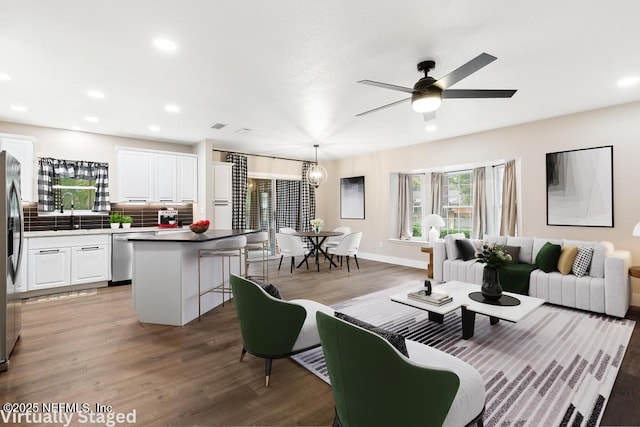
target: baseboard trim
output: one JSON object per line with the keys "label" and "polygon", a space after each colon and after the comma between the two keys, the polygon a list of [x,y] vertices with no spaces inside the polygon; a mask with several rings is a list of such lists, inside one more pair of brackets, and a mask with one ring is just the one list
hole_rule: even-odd
{"label": "baseboard trim", "polygon": [[387,263],[426,270],[427,266],[427,261],[414,260],[396,257],[392,257],[383,255],[370,253],[358,252],[358,258]]}
{"label": "baseboard trim", "polygon": [[631,300],[630,304],[633,306],[635,306],[640,307],[640,294],[633,293],[631,296]]}

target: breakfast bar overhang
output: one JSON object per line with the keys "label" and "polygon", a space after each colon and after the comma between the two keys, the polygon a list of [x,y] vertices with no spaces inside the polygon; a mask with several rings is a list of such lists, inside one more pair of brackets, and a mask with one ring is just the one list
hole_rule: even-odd
{"label": "breakfast bar overhang", "polygon": [[[209,230],[199,235],[188,230],[183,232],[174,232],[167,234],[132,237],[128,239],[133,243],[132,301],[140,322],[179,326],[185,325],[198,317],[198,274],[200,273],[202,283],[206,283],[209,288],[218,285],[222,282],[221,259],[210,258],[202,264],[198,273],[198,254],[200,249],[209,249],[216,240],[255,233],[257,230]],[[203,314],[222,303],[225,294],[209,293],[201,297],[201,310]],[[230,263],[231,273],[242,274],[240,266],[245,264],[242,260],[238,263]],[[225,274],[230,271],[225,268]]]}

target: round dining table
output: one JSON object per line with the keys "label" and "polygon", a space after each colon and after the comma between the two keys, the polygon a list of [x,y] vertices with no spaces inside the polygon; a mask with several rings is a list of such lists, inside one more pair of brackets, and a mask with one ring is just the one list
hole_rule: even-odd
{"label": "round dining table", "polygon": [[319,271],[319,253],[324,254],[334,267],[338,267],[337,265],[322,248],[324,241],[329,237],[341,236],[344,233],[333,231],[322,231],[322,230],[317,233],[313,231],[299,231],[293,234],[293,235],[307,238],[312,244],[313,248],[306,254],[304,259],[297,265],[298,269],[303,263],[307,262],[307,258],[314,255],[318,273]]}

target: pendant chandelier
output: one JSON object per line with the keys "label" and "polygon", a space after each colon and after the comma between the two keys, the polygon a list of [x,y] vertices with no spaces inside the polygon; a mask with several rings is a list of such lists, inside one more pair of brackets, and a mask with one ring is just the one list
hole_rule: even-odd
{"label": "pendant chandelier", "polygon": [[307,171],[306,175],[308,182],[316,188],[316,189],[327,180],[327,173],[325,168],[318,164],[317,157],[317,152],[319,145],[315,144],[315,163]]}

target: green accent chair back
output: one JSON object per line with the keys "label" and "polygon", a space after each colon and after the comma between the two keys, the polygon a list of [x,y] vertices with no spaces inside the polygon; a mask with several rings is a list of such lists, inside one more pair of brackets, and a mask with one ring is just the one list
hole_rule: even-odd
{"label": "green accent chair back", "polygon": [[[268,388],[272,359],[283,358],[319,346],[319,339],[303,348],[294,348],[308,314],[306,309],[301,305],[303,299],[296,303],[289,302],[270,297],[259,285],[245,278],[232,274],[230,281],[234,297],[234,301],[243,341],[243,347],[240,359],[242,361],[246,352],[265,359],[265,383]],[[315,321],[312,326],[315,328]]]}
{"label": "green accent chair back", "polygon": [[333,424],[346,427],[403,426],[439,426],[443,424],[461,382],[455,373],[443,370],[425,368],[412,363],[393,349],[391,345],[378,335],[323,313],[316,313],[316,319],[331,383],[336,409],[336,419]]}

